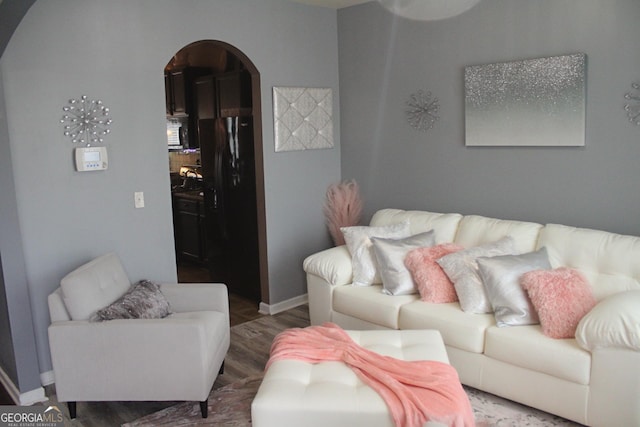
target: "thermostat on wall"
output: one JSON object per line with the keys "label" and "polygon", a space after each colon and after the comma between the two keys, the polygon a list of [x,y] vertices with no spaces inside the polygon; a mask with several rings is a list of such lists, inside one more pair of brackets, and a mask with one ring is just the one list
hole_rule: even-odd
{"label": "thermostat on wall", "polygon": [[88,171],[106,170],[108,166],[108,159],[106,147],[79,147],[75,149],[75,158],[76,170],[81,172]]}

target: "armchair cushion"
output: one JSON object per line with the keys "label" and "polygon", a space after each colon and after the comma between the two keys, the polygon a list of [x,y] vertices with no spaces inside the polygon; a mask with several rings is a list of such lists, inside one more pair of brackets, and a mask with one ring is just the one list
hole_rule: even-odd
{"label": "armchair cushion", "polygon": [[88,320],[92,314],[112,303],[126,292],[130,288],[131,283],[116,253],[109,253],[93,260],[81,266],[64,277],[60,283],[64,303],[70,315],[73,320]]}
{"label": "armchair cushion", "polygon": [[147,280],[141,280],[133,286],[121,297],[111,304],[99,310],[91,316],[90,321],[104,321],[118,319],[152,319],[163,318],[170,314],[170,307],[167,300],[160,290],[160,287],[156,284]]}

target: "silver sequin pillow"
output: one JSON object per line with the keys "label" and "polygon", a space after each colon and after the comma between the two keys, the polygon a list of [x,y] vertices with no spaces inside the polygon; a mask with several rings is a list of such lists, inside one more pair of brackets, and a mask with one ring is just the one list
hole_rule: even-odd
{"label": "silver sequin pillow", "polygon": [[535,270],[547,270],[551,269],[546,249],[544,247],[537,251],[518,255],[508,255],[485,258],[481,257],[477,259],[480,274],[489,300],[493,309],[496,322],[498,327],[538,324],[539,320],[532,303],[519,281],[522,274]]}
{"label": "silver sequin pillow", "polygon": [[485,257],[516,254],[515,243],[512,237],[507,236],[497,241],[477,246],[444,256],[437,261],[454,285],[462,310],[466,312],[475,313],[492,313],[492,308],[487,296],[478,269],[476,258],[483,256]]}
{"label": "silver sequin pillow", "polygon": [[410,272],[404,264],[404,260],[408,252],[414,249],[426,247],[430,247],[435,245],[435,232],[432,230],[400,239],[372,238],[374,252],[378,265],[378,269],[383,285],[382,292],[388,295],[408,295],[416,293],[417,289],[415,285]]}
{"label": "silver sequin pillow", "polygon": [[360,226],[342,227],[341,230],[344,236],[347,247],[352,257],[353,273],[353,286],[368,286],[382,282],[377,270],[377,263],[373,251],[371,237],[392,238],[402,238],[410,236],[410,225],[409,221],[404,221],[399,223],[383,226]]}
{"label": "silver sequin pillow", "polygon": [[160,290],[158,285],[147,280],[141,280],[130,288],[125,294],[108,306],[97,311],[90,319],[90,321],[97,322],[118,319],[144,319],[163,318],[167,316],[171,313],[169,303]]}

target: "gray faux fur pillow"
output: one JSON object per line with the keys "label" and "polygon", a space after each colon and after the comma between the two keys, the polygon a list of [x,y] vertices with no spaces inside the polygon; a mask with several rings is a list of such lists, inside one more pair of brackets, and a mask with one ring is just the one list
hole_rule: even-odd
{"label": "gray faux fur pillow", "polygon": [[142,319],[163,318],[167,316],[171,313],[169,304],[167,300],[160,290],[158,285],[147,280],[141,280],[130,288],[124,295],[108,306],[97,311],[90,319],[90,321],[97,322],[116,319]]}

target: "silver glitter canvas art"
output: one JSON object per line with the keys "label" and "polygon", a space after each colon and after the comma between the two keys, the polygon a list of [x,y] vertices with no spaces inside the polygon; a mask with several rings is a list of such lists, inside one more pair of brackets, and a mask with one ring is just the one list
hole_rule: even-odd
{"label": "silver glitter canvas art", "polygon": [[585,145],[585,80],[586,54],[576,54],[528,60],[472,66],[465,67],[465,102],[466,146],[569,146],[576,147]]}

